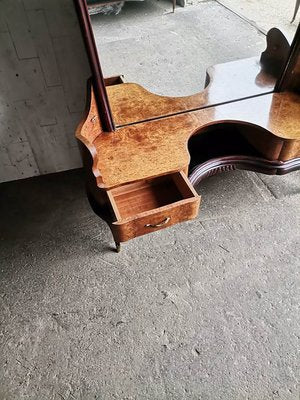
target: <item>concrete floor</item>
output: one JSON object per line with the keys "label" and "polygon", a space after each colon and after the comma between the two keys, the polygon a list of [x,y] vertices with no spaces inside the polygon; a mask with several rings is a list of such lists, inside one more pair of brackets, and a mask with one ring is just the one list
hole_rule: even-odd
{"label": "concrete floor", "polygon": [[226,7],[227,7],[261,31],[265,33],[274,26],[280,29],[286,36],[290,40],[292,40],[300,20],[300,11],[295,20],[292,24],[290,22],[294,13],[294,11],[296,0],[288,0],[290,1],[282,0],[261,0],[257,1],[253,0],[218,0],[218,3]]}
{"label": "concrete floor", "polygon": [[[281,177],[272,177],[246,172],[230,172],[207,179],[197,189],[202,196],[202,211],[197,219],[129,242],[119,255],[111,251],[112,239],[108,227],[92,213],[85,196],[82,170],[77,170],[0,185],[0,209],[1,213],[0,246],[1,261],[0,294],[1,309],[0,400],[122,399],[265,400],[299,400],[300,279],[300,171]],[[161,82],[170,94],[194,90],[203,82],[202,69],[208,58],[212,62],[258,54],[264,46],[264,36],[254,27],[224,8],[211,2],[189,7],[173,15],[157,17],[157,10],[144,17],[132,14],[151,40],[159,40],[159,26],[187,45],[184,62],[175,58],[177,42],[162,44],[157,50],[167,49],[165,67],[162,71],[151,62],[150,51],[135,50],[144,63],[143,68],[130,72],[136,60],[124,55],[139,42],[132,32],[115,42],[115,49],[125,48],[116,63],[110,62],[111,53],[103,52],[106,70],[132,73],[132,79],[144,81],[149,87],[159,90]],[[220,37],[238,31],[237,39],[222,46],[214,36],[218,27],[210,22],[215,14],[229,22]],[[116,35],[117,25],[107,25],[103,45]],[[181,86],[172,78],[178,69],[185,68],[188,62],[190,73],[182,72]],[[203,44],[199,52],[200,35],[204,44],[209,40],[212,46],[208,51]],[[197,39],[193,37],[196,20],[201,33]],[[179,21],[187,21],[186,28],[176,27]],[[152,7],[144,1],[140,7]],[[240,38],[248,38],[247,47]]]}

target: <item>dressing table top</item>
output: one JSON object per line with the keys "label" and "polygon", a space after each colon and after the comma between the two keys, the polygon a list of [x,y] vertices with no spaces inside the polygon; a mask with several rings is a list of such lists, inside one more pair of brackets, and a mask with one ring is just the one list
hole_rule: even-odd
{"label": "dressing table top", "polygon": [[93,172],[96,177],[98,186],[106,189],[130,182],[161,175],[171,172],[183,170],[188,166],[190,158],[187,148],[187,144],[190,137],[195,134],[201,134],[201,130],[209,125],[227,122],[233,122],[261,127],[283,141],[295,142],[300,153],[300,96],[294,93],[283,92],[266,94],[251,98],[180,114],[161,118],[118,128],[115,132],[109,134],[101,131],[96,105],[93,92],[91,98],[90,109],[87,117],[78,129],[76,135],[89,149],[93,157]]}

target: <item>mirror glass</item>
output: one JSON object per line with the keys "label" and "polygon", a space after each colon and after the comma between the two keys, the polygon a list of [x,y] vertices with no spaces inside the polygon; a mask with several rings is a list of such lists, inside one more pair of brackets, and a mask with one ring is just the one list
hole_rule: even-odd
{"label": "mirror glass", "polygon": [[[300,1],[276,0],[276,7],[268,0],[253,1],[245,0],[178,0],[174,12],[172,0],[155,0],[112,2],[93,0],[87,0],[90,17],[104,77],[124,75],[126,82],[132,82],[140,85],[148,91],[161,96],[189,96],[204,90],[206,79],[206,71],[209,66],[255,57],[258,63],[262,52],[266,49],[266,35],[269,29],[276,26],[283,32],[287,39],[291,41],[297,28],[300,11],[291,24],[295,9]],[[226,101],[227,87],[217,98],[216,103]],[[261,77],[251,79],[258,85],[263,85]],[[267,82],[269,92],[273,83]],[[247,72],[243,71],[245,75],[243,79],[247,80]],[[234,89],[234,79],[230,85]],[[156,116],[148,114],[149,119]],[[225,96],[224,100],[219,96]]]}

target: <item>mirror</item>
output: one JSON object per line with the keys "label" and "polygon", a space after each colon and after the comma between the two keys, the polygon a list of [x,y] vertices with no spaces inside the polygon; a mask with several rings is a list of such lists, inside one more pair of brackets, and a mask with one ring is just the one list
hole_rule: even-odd
{"label": "mirror", "polygon": [[198,1],[183,8],[178,6],[172,14],[172,1],[165,0],[126,1],[103,5],[96,0],[86,0],[91,14],[91,21],[97,47],[100,56],[104,77],[124,75],[126,82],[136,82],[152,93],[167,96],[188,96],[202,91],[205,81],[207,68],[214,65],[251,57],[259,57],[266,47],[266,33],[275,26],[282,30],[289,41],[294,37],[298,22],[290,23],[293,13],[293,3],[285,0],[276,2],[277,10],[273,10],[269,1],[255,2],[251,8],[248,0]]}
{"label": "mirror", "polygon": [[[115,77],[106,81],[107,96],[116,126],[122,126],[155,118],[165,115],[171,115],[266,93],[273,91],[289,52],[289,43],[279,31],[273,31],[269,38],[269,45],[264,57],[265,63],[261,62],[260,55],[266,48],[266,32],[274,25],[280,26],[287,34],[288,38],[292,38],[297,28],[297,19],[291,24],[293,9],[286,7],[285,1],[279,2],[281,9],[271,10],[268,1],[246,7],[247,1],[226,0],[218,1],[198,1],[183,8],[178,5],[172,13],[173,3],[166,0],[132,1],[106,3],[95,0],[86,0],[91,22],[96,48],[100,56],[104,77]],[[269,67],[277,63],[277,67],[273,71]],[[122,74],[128,83],[124,85]],[[243,82],[242,86],[235,82]],[[272,53],[275,46],[277,51]]]}

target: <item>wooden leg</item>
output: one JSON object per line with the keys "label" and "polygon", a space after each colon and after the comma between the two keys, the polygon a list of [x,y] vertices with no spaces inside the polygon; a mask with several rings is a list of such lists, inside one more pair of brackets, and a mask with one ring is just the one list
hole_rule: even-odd
{"label": "wooden leg", "polygon": [[[176,2],[176,0],[173,0],[173,14],[175,12]],[[299,1],[300,1],[300,0],[297,0]]]}
{"label": "wooden leg", "polygon": [[116,241],[115,245],[116,243],[116,251],[118,254],[121,250],[121,243],[117,243]]}
{"label": "wooden leg", "polygon": [[295,10],[294,13],[293,17],[291,21],[291,23],[293,23],[297,15],[300,5],[300,0],[296,0]]}

